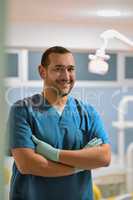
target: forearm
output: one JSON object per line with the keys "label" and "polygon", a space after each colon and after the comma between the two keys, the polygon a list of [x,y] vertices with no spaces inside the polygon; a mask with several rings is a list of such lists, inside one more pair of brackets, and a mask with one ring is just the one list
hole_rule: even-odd
{"label": "forearm", "polygon": [[109,154],[106,154],[110,151],[109,149],[109,145],[100,145],[102,144],[102,140],[99,138],[94,138],[86,144],[84,148],[81,150],[65,150],[57,149],[53,147],[47,143],[42,141],[38,139],[34,136],[32,136],[32,138],[37,145],[36,148],[36,152],[40,154],[45,158],[61,163],[66,164],[73,167],[83,169],[91,169],[107,165],[107,162],[109,162]]}
{"label": "forearm", "polygon": [[78,168],[87,169],[92,169],[100,167],[107,166],[109,164],[110,160],[110,149],[108,144],[105,144],[100,146],[89,148],[87,148],[79,150],[61,150],[59,156],[59,162]]}
{"label": "forearm", "polygon": [[39,166],[37,163],[36,168],[34,167],[30,167],[27,174],[29,173],[30,174],[38,176],[47,177],[55,177],[66,176],[74,174],[74,168],[66,165],[64,164],[62,164],[54,162],[47,160],[47,166],[45,166],[45,167],[39,164]]}
{"label": "forearm", "polygon": [[70,175],[74,173],[74,168],[66,165],[50,161],[46,159],[40,155],[34,152],[34,150],[30,149],[22,148],[18,148],[11,151],[15,160],[15,162],[20,173],[25,174],[29,174],[37,176],[48,177],[54,177],[65,176]]}

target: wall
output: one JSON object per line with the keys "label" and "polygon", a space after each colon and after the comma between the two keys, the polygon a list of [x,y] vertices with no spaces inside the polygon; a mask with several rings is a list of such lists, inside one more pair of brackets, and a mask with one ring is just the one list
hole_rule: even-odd
{"label": "wall", "polygon": [[[111,26],[103,25],[100,28],[98,25],[88,24],[68,24],[48,23],[44,22],[44,24],[36,24],[31,22],[30,24],[19,23],[9,24],[7,35],[7,46],[22,47],[34,47],[43,48],[56,45],[60,45],[74,49],[80,49],[85,50],[94,49],[100,47],[101,43],[100,34],[104,31],[108,29],[113,29],[113,28],[129,37],[129,38],[133,38],[132,34],[132,30],[130,26],[126,31],[125,28],[115,26]],[[129,48],[128,46],[122,43],[117,40],[111,40],[109,43],[108,48],[111,49],[128,50]]]}

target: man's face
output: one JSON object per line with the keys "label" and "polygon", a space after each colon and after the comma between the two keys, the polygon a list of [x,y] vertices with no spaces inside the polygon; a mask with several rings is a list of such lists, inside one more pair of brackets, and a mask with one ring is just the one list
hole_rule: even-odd
{"label": "man's face", "polygon": [[60,54],[58,53],[51,53],[49,56],[49,63],[50,63],[45,71],[45,87],[53,90],[54,93],[55,91],[57,95],[62,96],[66,96],[70,92],[74,85],[75,81],[75,64],[74,59],[71,53]]}

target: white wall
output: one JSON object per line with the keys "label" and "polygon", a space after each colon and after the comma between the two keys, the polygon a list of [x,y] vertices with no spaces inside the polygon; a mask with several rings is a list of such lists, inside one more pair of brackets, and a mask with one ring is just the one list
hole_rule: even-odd
{"label": "white wall", "polygon": [[[38,24],[30,23],[32,24],[24,23],[26,24],[22,23],[17,24],[14,23],[9,25],[7,33],[7,39],[6,44],[7,46],[20,47],[25,47],[36,48],[34,47],[42,48],[56,45],[60,45],[73,49],[79,49],[86,50],[98,48],[102,43],[102,41],[99,36],[104,31],[108,29],[115,28],[123,34],[131,39],[132,38],[133,38],[132,32],[132,28],[130,26],[129,28],[125,30],[124,28],[120,27],[112,27],[105,25],[100,26],[96,25],[92,26],[92,24],[88,25],[82,24],[66,24],[50,23]],[[118,50],[131,50],[128,46],[117,40],[114,39],[109,42],[108,47],[109,49]]]}

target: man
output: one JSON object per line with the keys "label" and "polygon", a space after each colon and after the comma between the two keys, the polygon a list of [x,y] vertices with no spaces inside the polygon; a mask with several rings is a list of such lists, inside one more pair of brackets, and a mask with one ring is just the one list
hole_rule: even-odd
{"label": "man", "polygon": [[[43,90],[41,94],[37,94],[33,96],[17,102],[11,108],[9,124],[10,136],[10,149],[15,161],[13,167],[13,173],[11,181],[10,200],[82,200],[92,200],[93,198],[92,190],[91,169],[110,165],[110,149],[109,140],[99,116],[92,106],[89,105],[75,99],[71,96],[69,94],[75,83],[75,63],[72,53],[68,50],[62,47],[55,46],[45,51],[42,56],[41,63],[39,67],[39,72],[44,84]],[[102,139],[102,144],[94,147],[84,148],[94,137]],[[38,139],[46,143],[46,147],[43,153],[41,153],[36,141]]]}

